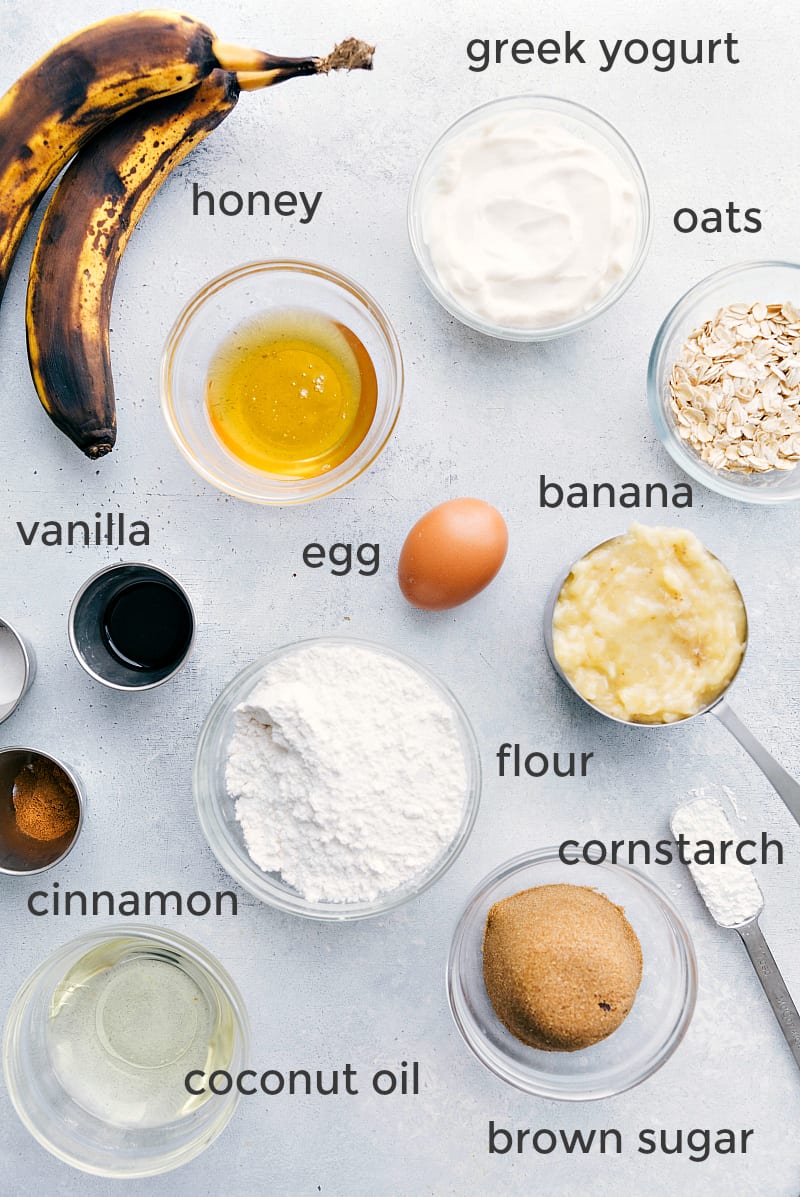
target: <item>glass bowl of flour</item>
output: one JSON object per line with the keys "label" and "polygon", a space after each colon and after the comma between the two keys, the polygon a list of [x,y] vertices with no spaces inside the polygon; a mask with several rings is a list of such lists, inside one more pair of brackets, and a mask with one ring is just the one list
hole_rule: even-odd
{"label": "glass bowl of flour", "polygon": [[419,895],[442,876],[460,853],[475,823],[481,787],[480,759],[472,726],[458,701],[442,682],[418,663],[391,648],[359,639],[330,637],[303,641],[281,647],[237,674],[215,702],[201,732],[195,760],[194,795],[202,829],[221,866],[256,898],[291,913],[323,920],[350,920],[382,914]]}

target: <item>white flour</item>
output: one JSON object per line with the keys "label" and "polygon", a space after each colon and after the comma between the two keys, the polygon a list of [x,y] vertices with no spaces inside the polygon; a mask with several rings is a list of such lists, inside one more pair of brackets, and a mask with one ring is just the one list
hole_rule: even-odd
{"label": "white flour", "polygon": [[[690,864],[689,869],[702,898],[716,922],[725,927],[734,927],[752,919],[760,912],[763,902],[761,891],[750,867],[737,861],[734,856],[732,860],[706,865]],[[736,844],[739,840],[721,805],[713,799],[703,797],[679,807],[673,814],[671,824],[673,835],[683,834],[689,842],[686,855],[693,853],[698,840],[712,841],[715,849],[715,861],[719,854],[719,846],[722,841],[729,840]]]}
{"label": "white flour", "polygon": [[455,718],[450,708],[431,684],[402,662],[362,646],[322,644],[303,647],[272,663],[246,702],[237,709],[235,729],[227,751],[226,780],[251,858],[264,871],[277,873],[309,900],[343,902],[370,900],[405,883],[433,863],[450,842],[459,826],[466,794],[467,770]]}

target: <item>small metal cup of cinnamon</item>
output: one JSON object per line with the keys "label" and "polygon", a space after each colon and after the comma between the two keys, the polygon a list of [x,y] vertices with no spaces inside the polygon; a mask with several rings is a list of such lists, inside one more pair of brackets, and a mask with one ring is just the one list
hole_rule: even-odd
{"label": "small metal cup of cinnamon", "polygon": [[82,827],[84,800],[82,784],[73,770],[52,756],[32,748],[12,747],[0,750],[0,873],[20,875],[42,872],[63,860],[74,846]]}

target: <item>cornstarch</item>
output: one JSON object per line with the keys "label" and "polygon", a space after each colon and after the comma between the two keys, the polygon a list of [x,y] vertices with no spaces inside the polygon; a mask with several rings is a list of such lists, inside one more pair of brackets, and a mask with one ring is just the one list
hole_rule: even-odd
{"label": "cornstarch", "polygon": [[[724,927],[735,927],[756,917],[763,906],[763,896],[751,868],[733,858],[730,862],[701,865],[689,863],[690,873],[710,913],[717,923]],[[671,827],[674,835],[683,834],[690,843],[692,851],[700,840],[712,841],[718,852],[720,842],[727,840],[737,843],[739,839],[719,802],[713,799],[703,797],[676,808],[671,820]]]}
{"label": "cornstarch", "polygon": [[264,871],[277,873],[308,900],[340,902],[368,901],[407,882],[433,864],[454,837],[461,820],[468,784],[467,768],[455,714],[434,686],[407,664],[363,645],[323,644],[303,645],[270,664],[246,702],[238,706],[226,763],[226,781],[251,859]]}

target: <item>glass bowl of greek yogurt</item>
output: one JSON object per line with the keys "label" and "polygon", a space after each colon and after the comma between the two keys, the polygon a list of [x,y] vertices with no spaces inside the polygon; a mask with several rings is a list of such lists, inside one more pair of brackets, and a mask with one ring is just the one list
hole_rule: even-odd
{"label": "glass bowl of greek yogurt", "polygon": [[578,104],[551,96],[522,95],[488,102],[460,117],[435,143],[419,167],[411,187],[408,208],[409,237],[425,283],[442,306],[463,323],[489,336],[512,341],[546,341],[577,330],[610,308],[624,294],[640,270],[649,247],[651,228],[649,191],[641,165],[625,138],[601,116]]}
{"label": "glass bowl of greek yogurt", "polygon": [[194,796],[201,827],[221,866],[257,899],[290,913],[329,922],[358,919],[385,913],[418,896],[446,873],[464,847],[477,816],[481,784],[480,758],[471,724],[457,699],[435,675],[411,659],[389,647],[350,637],[326,637],[285,645],[247,667],[232,680],[213,705],[200,734],[195,760]]}

